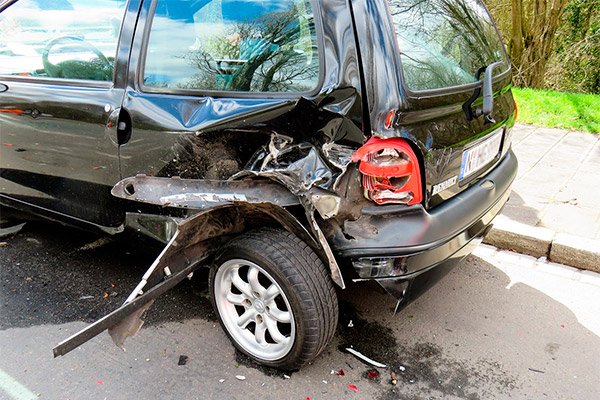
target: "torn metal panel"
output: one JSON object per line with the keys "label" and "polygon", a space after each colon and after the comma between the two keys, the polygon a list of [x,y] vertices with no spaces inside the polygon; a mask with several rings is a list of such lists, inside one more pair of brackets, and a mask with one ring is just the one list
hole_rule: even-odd
{"label": "torn metal panel", "polygon": [[121,350],[125,351],[124,343],[127,338],[135,336],[145,322],[141,319],[145,313],[153,304],[155,300],[150,300],[150,301],[126,317],[118,324],[108,329],[108,332],[114,342]]}
{"label": "torn metal panel", "polygon": [[[54,356],[63,355],[91,339],[106,329],[110,329],[116,344],[121,348],[126,337],[133,335],[141,328],[142,322],[140,317],[144,313],[136,311],[143,309],[147,309],[152,301],[181,281],[196,269],[201,266],[201,262],[215,250],[219,243],[214,240],[225,234],[242,232],[244,228],[242,215],[229,205],[196,214],[178,224],[178,230],[157,258],[146,272],[141,280],[121,307],[54,347]],[[164,273],[169,270],[169,274]]]}
{"label": "torn metal panel", "polygon": [[326,189],[332,186],[335,172],[340,173],[340,171],[333,171],[323,159],[315,146],[307,142],[292,144],[274,145],[274,139],[278,136],[274,134],[269,145],[260,149],[250,161],[246,169],[233,176],[233,180],[252,175],[268,177],[278,181],[296,195],[309,190],[313,185]]}
{"label": "torn metal panel", "polygon": [[331,275],[332,280],[339,286],[343,289],[345,289],[345,284],[341,274],[341,270],[329,245],[313,214],[309,215],[313,230],[317,235],[317,237],[326,255]]}
{"label": "torn metal panel", "polygon": [[167,244],[177,230],[178,226],[178,222],[182,222],[183,218],[175,218],[170,216],[162,215],[138,213],[126,213],[126,226],[135,231],[165,244]]}

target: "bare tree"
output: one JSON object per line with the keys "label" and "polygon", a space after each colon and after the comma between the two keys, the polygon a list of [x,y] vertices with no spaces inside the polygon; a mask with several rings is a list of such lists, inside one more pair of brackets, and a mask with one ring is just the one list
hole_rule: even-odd
{"label": "bare tree", "polygon": [[[570,0],[509,0],[498,1],[486,0],[501,29],[508,37],[509,53],[516,72],[514,78],[515,83],[520,86],[536,88],[542,88],[546,84],[544,79],[548,63],[554,50],[556,36],[562,22],[562,18]],[[510,5],[510,18],[505,18],[505,12]]]}

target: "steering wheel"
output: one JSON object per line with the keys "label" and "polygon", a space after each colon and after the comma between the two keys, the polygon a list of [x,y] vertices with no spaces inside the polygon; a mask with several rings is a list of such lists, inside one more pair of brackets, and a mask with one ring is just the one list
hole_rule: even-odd
{"label": "steering wheel", "polygon": [[[113,65],[108,59],[100,50],[90,43],[78,37],[72,36],[61,36],[53,39],[48,42],[45,47],[42,54],[42,61],[47,76],[71,79],[106,80],[112,80],[113,74]],[[51,49],[56,45],[67,42],[76,42],[78,46],[90,51],[98,57],[99,62],[79,60],[66,60],[53,65],[48,59]]]}

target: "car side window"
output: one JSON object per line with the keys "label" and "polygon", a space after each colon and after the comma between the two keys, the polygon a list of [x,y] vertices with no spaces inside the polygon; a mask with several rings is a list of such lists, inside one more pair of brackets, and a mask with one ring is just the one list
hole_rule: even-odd
{"label": "car side window", "polygon": [[112,81],[118,38],[127,0],[20,0],[0,12],[0,74],[51,78]]}
{"label": "car side window", "polygon": [[145,63],[142,74],[144,87],[152,89],[196,89],[212,91],[257,92],[307,92],[316,88],[319,80],[319,62],[316,32],[313,11],[309,0],[225,0],[177,1],[157,0],[147,45]]}

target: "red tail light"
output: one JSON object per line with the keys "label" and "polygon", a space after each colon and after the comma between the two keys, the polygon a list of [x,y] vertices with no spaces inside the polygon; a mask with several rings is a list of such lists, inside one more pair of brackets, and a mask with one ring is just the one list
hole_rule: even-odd
{"label": "red tail light", "polygon": [[405,140],[400,138],[382,139],[372,137],[368,142],[355,152],[352,158],[354,162],[360,161],[359,169],[363,176],[363,184],[368,198],[379,204],[396,203],[411,205],[422,201],[422,189],[420,171],[417,157],[411,147]]}

